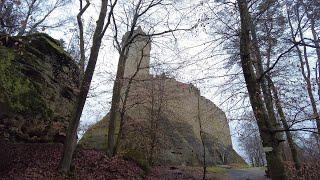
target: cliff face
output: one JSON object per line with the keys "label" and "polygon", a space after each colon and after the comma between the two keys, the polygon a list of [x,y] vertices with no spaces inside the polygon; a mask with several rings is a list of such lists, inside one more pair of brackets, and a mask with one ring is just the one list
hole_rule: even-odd
{"label": "cliff face", "polygon": [[[155,77],[150,75],[148,80],[140,81],[136,81],[131,84],[126,109],[126,115],[123,132],[120,145],[121,153],[125,153],[133,151],[143,157],[144,161],[151,161],[157,164],[188,165],[200,165],[202,162],[203,149],[200,136],[200,122],[203,132],[203,138],[206,150],[206,162],[208,165],[232,163],[242,163],[244,162],[232,148],[229,126],[224,112],[207,99],[201,96],[198,89],[191,85],[179,82],[174,79],[163,76],[157,76]],[[80,141],[81,145],[88,148],[93,148],[102,150],[106,150],[108,121],[108,115],[88,130]]]}
{"label": "cliff face", "polygon": [[66,131],[74,104],[78,93],[79,79],[79,71],[77,65],[63,49],[57,41],[45,34],[36,34],[24,37],[12,37],[4,36],[0,37],[0,140],[4,140],[28,142],[51,142],[62,141]]}
{"label": "cliff face", "polygon": [[[224,112],[209,100],[201,96],[199,90],[192,85],[179,82],[164,75],[156,76],[150,75],[145,63],[149,63],[150,43],[148,39],[140,38],[129,48],[129,55],[135,52],[135,56],[128,56],[126,67],[127,75],[136,74],[135,76],[125,76],[123,91],[123,100],[129,87],[128,99],[126,103],[121,105],[120,111],[125,112],[124,130],[121,137],[120,146],[120,153],[128,154],[146,162],[160,164],[187,165],[199,165],[203,160],[203,149],[200,134],[200,129],[202,132],[202,138],[204,142],[206,151],[206,161],[208,165],[238,162],[244,162],[236,153],[232,148],[229,126]],[[107,142],[108,115],[88,130],[80,141],[81,145],[88,148],[93,148],[105,150]],[[144,73],[133,73],[138,70]],[[140,64],[141,60],[146,62]]]}

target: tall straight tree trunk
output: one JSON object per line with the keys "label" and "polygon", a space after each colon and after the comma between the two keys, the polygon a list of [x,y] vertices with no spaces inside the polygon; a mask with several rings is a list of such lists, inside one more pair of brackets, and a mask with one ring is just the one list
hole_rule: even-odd
{"label": "tall straight tree trunk", "polygon": [[[260,77],[266,79],[268,93],[272,99],[271,102],[274,103],[280,118],[280,121],[285,129],[286,129],[285,133],[291,152],[292,158],[295,164],[295,168],[298,170],[300,169],[301,165],[297,152],[296,147],[292,138],[291,132],[289,130],[289,126],[286,120],[285,114],[282,108],[282,106],[280,100],[278,96],[277,90],[269,73],[265,73],[264,77]],[[266,64],[267,68],[270,68],[271,57],[271,53],[273,48],[273,45],[271,40],[270,37],[272,37],[271,32],[272,29],[268,29],[267,32],[268,40],[267,55],[267,60]],[[283,143],[282,142],[281,147],[284,161],[288,159],[287,158],[285,151],[285,147]],[[267,9],[268,17],[268,19],[271,19],[270,23],[273,23],[272,17],[273,15],[272,13],[271,15]],[[254,38],[257,41],[256,33],[253,28],[253,30]],[[256,44],[257,47],[257,43],[253,43]]]}
{"label": "tall straight tree trunk", "polygon": [[272,179],[277,180],[283,180],[287,179],[284,164],[281,158],[280,150],[279,145],[279,139],[277,139],[277,134],[273,130],[275,124],[269,121],[268,113],[265,108],[263,100],[261,97],[261,93],[260,88],[253,70],[253,66],[251,58],[250,45],[250,23],[251,19],[249,15],[248,9],[248,5],[246,0],[237,0],[239,8],[241,23],[240,48],[241,64],[245,80],[249,95],[250,101],[255,117],[257,121],[263,146],[266,147],[272,147],[272,151],[266,153],[267,160]]}
{"label": "tall straight tree trunk", "polygon": [[286,120],[286,117],[281,105],[281,104],[276,87],[275,86],[271,79],[272,78],[268,78],[268,81],[272,89],[274,96],[276,106],[278,113],[280,117],[281,123],[282,121],[283,126],[286,130],[285,132],[289,146],[291,153],[292,158],[294,162],[296,170],[299,171],[301,167],[301,161],[300,161],[296,146],[293,140],[291,132],[289,130],[289,126]]}
{"label": "tall straight tree trunk", "polygon": [[[303,76],[306,83],[306,87],[309,98],[313,112],[313,117],[316,121],[318,132],[320,132],[320,119],[316,103],[312,89],[311,74],[310,69],[309,62],[307,54],[307,50],[305,46],[303,51],[304,61],[303,58],[302,58],[300,49],[298,50],[300,63],[301,67],[301,72]],[[302,31],[300,30],[299,30],[300,32]],[[306,66],[306,70],[305,68]],[[302,33],[301,34],[302,36]],[[302,37],[303,39],[303,36]]]}
{"label": "tall straight tree trunk", "polygon": [[259,78],[262,91],[268,115],[272,122],[276,122],[276,118],[273,105],[272,98],[270,90],[267,86],[266,78],[265,78],[263,65],[262,64],[262,58],[260,50],[256,32],[256,28],[250,15],[251,14],[248,14],[250,25],[250,29],[252,37],[252,39],[251,41],[253,45],[254,50],[252,51],[251,51],[255,58],[256,66],[255,64],[257,75],[258,79]]}
{"label": "tall straight tree trunk", "polygon": [[78,124],[79,126],[80,119],[83,109],[87,96],[95,68],[100,48],[102,38],[104,34],[104,27],[108,27],[110,23],[110,19],[112,12],[113,14],[113,9],[117,1],[112,4],[109,12],[107,24],[104,26],[107,13],[108,0],[102,0],[100,12],[99,17],[97,21],[97,25],[94,33],[91,51],[87,68],[84,74],[80,89],[80,93],[78,97],[75,109],[73,113],[73,116],[69,125],[66,138],[64,145],[63,157],[62,158],[59,165],[59,170],[65,173],[69,171],[70,169],[71,162],[77,139],[76,139]]}
{"label": "tall straight tree trunk", "polygon": [[[206,178],[206,150],[205,146],[204,137],[202,126],[200,110],[200,91],[198,95],[197,110],[197,116],[199,125],[200,133],[200,137],[202,145],[203,151],[203,156],[202,154],[203,160],[203,178],[201,179],[205,180]],[[224,162],[224,158],[222,154],[221,156],[222,162]]]}
{"label": "tall straight tree trunk", "polygon": [[[260,49],[256,31],[256,27],[250,14],[248,14],[248,16],[250,20],[250,28],[252,40],[251,41],[253,46],[252,55],[253,56],[250,56],[255,58],[254,65],[258,79],[259,79],[260,86],[262,91],[263,98],[268,115],[269,121],[273,124],[274,128],[280,128],[280,124],[277,119],[276,117],[273,99],[272,94],[267,82],[266,76],[269,76],[268,72],[267,74],[264,73],[263,60]],[[284,159],[286,159],[284,152],[284,145],[282,142],[280,145],[281,147],[279,148]],[[279,132],[277,135],[277,139],[281,139],[282,135],[283,134]],[[268,8],[267,6],[265,12],[268,12]],[[269,50],[270,52],[271,48],[269,45]],[[270,60],[271,59],[269,59],[268,60],[268,64]],[[269,55],[268,59],[270,57],[270,53]]]}
{"label": "tall straight tree trunk", "polygon": [[138,13],[142,0],[139,0],[136,6],[134,17],[131,24],[130,31],[128,35],[124,40],[124,42],[122,42],[122,47],[120,47],[119,54],[118,68],[117,69],[116,79],[114,83],[113,90],[112,100],[110,112],[110,117],[108,129],[107,156],[111,157],[115,155],[115,133],[116,127],[117,115],[120,111],[119,110],[121,95],[121,90],[123,86],[124,73],[125,69],[126,62],[129,51],[129,47],[133,42],[134,38],[134,30],[136,26],[137,22],[137,21],[140,16]]}
{"label": "tall straight tree trunk", "polygon": [[82,16],[85,11],[86,11],[90,4],[89,0],[86,0],[86,4],[83,8],[82,1],[83,0],[80,0],[80,8],[79,12],[77,16],[77,19],[79,31],[79,38],[80,56],[79,64],[80,70],[80,76],[82,79],[85,69],[85,55],[84,38],[84,33],[82,20]]}
{"label": "tall straight tree trunk", "polygon": [[115,82],[114,83],[112,98],[112,101],[110,113],[110,117],[108,131],[108,140],[107,145],[108,143],[108,148],[107,153],[109,157],[111,157],[115,155],[115,136],[116,124],[117,118],[120,112],[119,109],[120,102],[121,96],[121,91],[123,84],[123,80],[125,68],[126,58],[123,54],[120,54],[118,65],[117,73]]}
{"label": "tall straight tree trunk", "polygon": [[[252,55],[255,59],[254,68],[255,66],[257,77],[258,77],[263,96],[264,101],[270,122],[274,124],[274,128],[280,128],[280,123],[277,118],[275,113],[275,109],[272,95],[271,90],[268,84],[266,76],[269,76],[269,73],[264,74],[263,59],[261,53],[259,44],[256,31],[256,27],[250,14],[247,15],[250,19],[250,28],[252,39],[251,41],[253,46]],[[271,55],[270,54],[272,47],[269,43],[268,52],[267,51],[268,55],[267,61],[268,67],[270,63],[270,59]],[[280,149],[283,159],[287,159],[286,158],[284,151],[284,143],[280,143]],[[278,132],[277,137],[280,140],[283,134],[283,133]],[[269,7],[265,7],[265,11],[266,11],[270,17],[270,15],[269,10],[268,12]],[[269,30],[268,32],[268,36],[271,36]],[[272,6],[271,2],[268,6]],[[271,19],[273,18],[268,18]]]}
{"label": "tall straight tree trunk", "polygon": [[[119,108],[120,118],[120,125],[118,134],[114,148],[113,153],[113,154],[117,154],[118,151],[120,147],[120,143],[121,139],[123,136],[123,129],[125,121],[125,114],[127,102],[129,95],[131,86],[140,69],[140,66],[144,57],[143,53],[144,55],[143,48],[141,51],[142,56],[140,58],[135,71],[133,75],[129,78],[124,94],[123,103],[122,101],[122,106],[121,111]],[[122,69],[124,74],[125,67],[121,69],[122,72]],[[123,81],[122,84],[119,86],[122,87],[123,85]],[[149,42],[144,45],[147,46],[147,45]],[[121,93],[121,89],[120,87],[120,91]],[[125,58],[127,56],[126,54]],[[123,77],[123,74],[122,75]]]}

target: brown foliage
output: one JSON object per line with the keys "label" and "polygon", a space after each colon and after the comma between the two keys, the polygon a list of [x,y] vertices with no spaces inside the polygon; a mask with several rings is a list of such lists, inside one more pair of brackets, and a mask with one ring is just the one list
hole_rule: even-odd
{"label": "brown foliage", "polygon": [[287,161],[285,164],[286,164],[287,170],[289,175],[289,179],[296,180],[309,180],[320,179],[320,170],[319,172],[320,166],[320,161],[312,163],[310,162],[306,163],[302,163],[301,169],[298,171],[297,172],[294,166],[294,163],[292,162]]}
{"label": "brown foliage", "polygon": [[[62,144],[34,143],[22,144],[24,143],[16,143],[16,144],[4,142],[0,142],[0,179],[63,179],[57,169],[59,161],[61,157],[62,149],[63,148]],[[118,157],[110,158],[112,159],[107,158],[103,152],[92,150],[77,149],[73,161],[73,166],[70,179],[140,179],[143,172],[140,167],[135,164],[134,162],[126,161]]]}

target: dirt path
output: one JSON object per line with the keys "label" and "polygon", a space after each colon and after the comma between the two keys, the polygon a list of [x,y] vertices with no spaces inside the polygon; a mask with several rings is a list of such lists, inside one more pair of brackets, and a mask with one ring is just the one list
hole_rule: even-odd
{"label": "dirt path", "polygon": [[[157,167],[153,168],[152,173],[148,175],[146,179],[149,180],[181,180],[179,179],[188,180],[202,180],[202,168],[200,167],[185,167],[180,166],[176,167]],[[264,169],[258,168],[235,169],[233,169],[225,168],[225,172],[223,173],[214,173],[208,172],[207,175],[206,179],[209,180],[270,180],[265,175]]]}
{"label": "dirt path", "polygon": [[[202,178],[203,172],[201,167],[187,167],[179,166],[177,167],[157,167],[153,168],[152,172],[145,178],[148,180],[202,180]],[[227,174],[223,174],[209,173],[208,171],[206,179],[209,180],[227,180]]]}
{"label": "dirt path", "polygon": [[265,174],[264,170],[263,170],[260,168],[250,168],[246,169],[230,169],[228,173],[229,179],[232,180],[268,180],[270,179],[266,177]]}

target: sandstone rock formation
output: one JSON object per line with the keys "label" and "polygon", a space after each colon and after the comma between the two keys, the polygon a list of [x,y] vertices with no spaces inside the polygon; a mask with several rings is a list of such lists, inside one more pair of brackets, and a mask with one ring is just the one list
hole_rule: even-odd
{"label": "sandstone rock formation", "polygon": [[12,37],[4,36],[0,37],[0,140],[5,140],[27,142],[53,142],[62,141],[66,131],[78,91],[79,81],[79,71],[76,64],[60,45],[60,43],[45,34],[35,34],[24,37]]}
{"label": "sandstone rock formation", "polygon": [[[128,97],[127,102],[121,105],[120,112],[125,113],[124,125],[120,143],[120,153],[130,156],[144,162],[160,164],[187,165],[198,165],[202,163],[203,149],[201,142],[200,132],[201,130],[206,150],[206,161],[208,165],[229,163],[236,162],[244,162],[241,158],[232,148],[229,126],[224,112],[209,100],[201,96],[199,90],[191,84],[186,84],[164,75],[153,76],[149,72],[150,40],[146,37],[138,37],[129,48],[129,55],[127,60],[122,99],[124,99],[128,91]],[[80,142],[81,145],[88,148],[93,148],[105,150],[107,141],[108,114],[101,121],[91,127],[84,135]],[[140,28],[133,33],[138,34],[144,34]],[[200,122],[203,127],[200,129]],[[117,125],[119,130],[120,124]]]}

